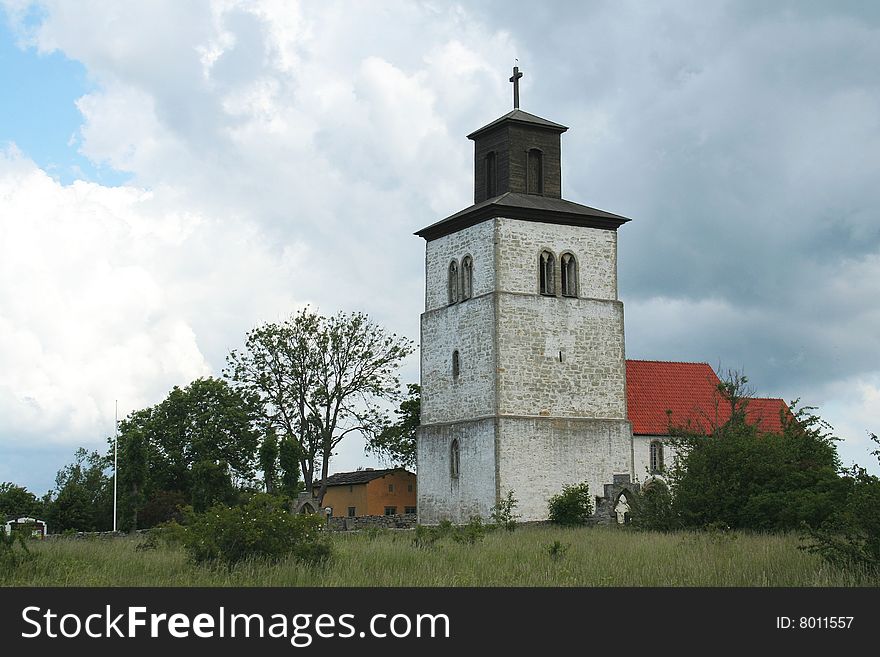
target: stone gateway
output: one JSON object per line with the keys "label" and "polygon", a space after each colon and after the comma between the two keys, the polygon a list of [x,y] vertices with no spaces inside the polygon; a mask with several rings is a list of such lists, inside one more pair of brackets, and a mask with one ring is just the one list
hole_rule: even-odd
{"label": "stone gateway", "polygon": [[426,240],[426,306],[421,318],[421,424],[418,437],[418,514],[421,523],[465,522],[472,516],[488,517],[495,504],[512,490],[523,520],[547,519],[547,499],[567,485],[588,481],[592,493],[601,495],[607,485],[633,480],[632,430],[627,415],[626,370],[623,305],[618,299],[617,268],[617,229],[629,219],[562,199],[560,135],[568,128],[517,108],[467,136],[474,141],[474,205],[415,233]]}

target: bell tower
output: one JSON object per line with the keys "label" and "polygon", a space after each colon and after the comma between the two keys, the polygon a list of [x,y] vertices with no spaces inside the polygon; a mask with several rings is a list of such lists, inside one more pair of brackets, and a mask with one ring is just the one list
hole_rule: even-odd
{"label": "bell tower", "polygon": [[617,296],[617,230],[628,218],[562,199],[561,135],[569,128],[518,109],[520,70],[514,67],[514,109],[467,136],[474,141],[474,204],[415,233],[426,240],[426,299],[421,321],[421,424],[418,437],[418,510],[421,523],[465,522],[472,516],[488,517],[493,506],[512,490],[524,520],[546,519],[548,499],[566,485],[587,481],[595,496],[618,475],[632,475],[632,437],[626,409],[625,359],[623,307]]}

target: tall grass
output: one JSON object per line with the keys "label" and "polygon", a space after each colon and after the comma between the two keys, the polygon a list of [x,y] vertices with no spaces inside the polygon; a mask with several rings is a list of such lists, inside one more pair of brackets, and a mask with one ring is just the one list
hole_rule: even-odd
{"label": "tall grass", "polygon": [[[167,546],[149,550],[137,549],[144,539],[128,538],[109,540],[54,540],[32,545],[33,559],[0,579],[4,585],[27,586],[422,586],[880,586],[878,575],[862,571],[846,571],[828,567],[815,555],[799,550],[800,540],[796,534],[700,533],[638,533],[603,527],[570,529],[543,526],[523,528],[513,533],[496,531],[474,546],[445,540],[426,548],[413,546],[411,531],[368,532],[333,535],[335,556],[323,566],[307,566],[293,559],[272,563],[249,560],[233,568],[195,566],[188,562],[182,549]],[[547,547],[556,541],[568,547],[560,558],[553,559]]]}

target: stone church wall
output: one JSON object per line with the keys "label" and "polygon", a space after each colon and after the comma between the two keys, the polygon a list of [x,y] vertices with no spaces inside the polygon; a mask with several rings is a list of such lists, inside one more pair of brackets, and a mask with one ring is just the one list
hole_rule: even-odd
{"label": "stone church wall", "polygon": [[[420,465],[418,472],[418,505],[419,523],[434,524],[445,518],[458,523],[466,522],[475,515],[487,518],[496,502],[495,461],[495,429],[493,419],[419,427],[418,439],[418,461]],[[451,477],[451,444],[454,439],[458,439],[460,472],[458,477]],[[424,468],[420,464],[430,464]]]}
{"label": "stone church wall", "polygon": [[426,243],[426,299],[425,310],[430,311],[448,307],[448,269],[450,262],[455,258],[461,267],[462,258],[469,254],[473,260],[473,298],[490,293],[494,290],[493,221],[485,221],[479,224],[439,238]]}
{"label": "stone church wall", "polygon": [[629,474],[631,470],[630,424],[625,420],[599,420],[540,418],[514,418],[504,417],[499,420],[499,431],[503,438],[499,444],[498,466],[499,490],[502,497],[511,489],[519,502],[517,510],[525,521],[547,519],[549,497],[560,492],[564,485],[588,482],[593,497],[603,495],[604,485],[612,481],[615,474]]}
{"label": "stone church wall", "polygon": [[659,440],[663,442],[663,457],[664,463],[667,467],[671,467],[676,457],[676,451],[668,442],[670,436],[658,436],[636,435],[633,438],[633,444],[634,480],[642,484],[646,483],[651,477],[649,470],[650,466],[650,443],[654,440]]}

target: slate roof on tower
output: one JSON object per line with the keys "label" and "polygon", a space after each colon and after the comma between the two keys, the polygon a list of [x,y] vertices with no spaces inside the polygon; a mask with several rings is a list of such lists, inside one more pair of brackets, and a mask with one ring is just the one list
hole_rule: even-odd
{"label": "slate roof on tower", "polygon": [[548,120],[518,109],[515,109],[466,136],[469,139],[474,139],[504,122],[518,123],[550,130],[561,133],[567,131],[568,127]]}
{"label": "slate roof on tower", "polygon": [[[718,388],[720,380],[708,363],[626,360],[627,397],[628,415],[632,425],[634,435],[668,435],[670,422],[673,426],[688,426],[697,431],[708,432],[712,426],[724,423],[730,417],[730,408],[719,395]],[[746,407],[746,420],[764,432],[781,433],[783,428],[780,413],[791,413],[783,399],[771,398],[750,398]]]}

